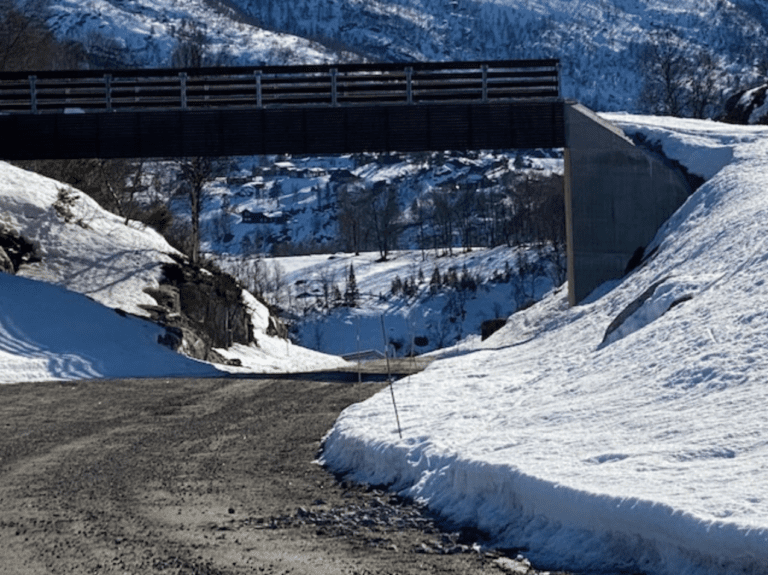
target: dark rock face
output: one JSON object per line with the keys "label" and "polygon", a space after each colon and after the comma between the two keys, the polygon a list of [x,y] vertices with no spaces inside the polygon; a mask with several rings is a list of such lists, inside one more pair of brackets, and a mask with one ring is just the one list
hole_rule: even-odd
{"label": "dark rock face", "polygon": [[481,327],[481,339],[484,340],[497,331],[506,324],[507,319],[501,318],[496,318],[482,322]]}
{"label": "dark rock face", "polygon": [[768,107],[765,106],[768,89],[768,83],[748,90],[741,91],[733,95],[726,103],[723,115],[718,119],[724,122],[736,124],[768,124]]}
{"label": "dark rock face", "polygon": [[14,274],[15,272],[13,265],[10,259],[2,247],[0,247],[0,272]]}
{"label": "dark rock face", "polygon": [[235,343],[249,344],[255,341],[250,315],[242,297],[242,287],[230,276],[219,271],[194,267],[179,259],[176,263],[163,264],[164,280],[158,288],[148,288],[144,291],[156,300],[157,306],[141,306],[151,313],[154,320],[167,328],[167,333],[161,337],[161,343],[192,357],[208,361],[224,363],[223,359],[212,348],[226,348]]}

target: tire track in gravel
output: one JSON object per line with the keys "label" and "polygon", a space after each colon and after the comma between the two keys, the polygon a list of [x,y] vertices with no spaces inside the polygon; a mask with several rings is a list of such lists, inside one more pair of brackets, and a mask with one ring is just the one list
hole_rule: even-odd
{"label": "tire track in gravel", "polygon": [[313,462],[323,437],[343,408],[382,389],[383,383],[356,384],[311,380],[226,378],[202,379],[96,381],[0,385],[0,574],[27,575],[138,574],[157,573],[214,575],[261,574],[464,574],[508,572],[533,575],[528,563],[472,548],[478,533],[449,530],[422,508],[378,489],[341,482]]}

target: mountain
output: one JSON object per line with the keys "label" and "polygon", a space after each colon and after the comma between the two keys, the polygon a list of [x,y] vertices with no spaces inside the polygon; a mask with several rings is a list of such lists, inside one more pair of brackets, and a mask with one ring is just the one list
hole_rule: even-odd
{"label": "mountain", "polygon": [[642,100],[645,77],[653,74],[652,53],[662,37],[687,58],[690,67],[686,81],[702,81],[708,67],[715,72],[713,91],[730,94],[740,86],[749,87],[768,69],[768,3],[764,0],[683,0],[673,3],[656,0],[305,0],[286,3],[275,0],[192,0],[180,4],[169,0],[93,0],[87,4],[47,1],[46,21],[59,37],[82,42],[98,64],[118,61],[135,66],[167,66],[178,43],[193,36],[203,40],[208,61],[238,64],[276,64],[329,62],[352,58],[391,61],[497,59],[555,57],[561,60],[563,94],[597,110],[639,110],[648,106]]}

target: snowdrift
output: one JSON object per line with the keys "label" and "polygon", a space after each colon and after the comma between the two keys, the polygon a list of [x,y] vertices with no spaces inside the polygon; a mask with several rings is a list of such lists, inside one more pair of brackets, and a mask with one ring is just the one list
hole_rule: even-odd
{"label": "snowdrift", "polygon": [[[609,572],[640,572],[659,575],[763,574],[768,564],[768,499],[764,495],[768,462],[768,442],[762,408],[768,400],[768,282],[768,245],[764,228],[768,215],[767,128],[609,114],[629,134],[639,132],[707,181],[663,227],[645,254],[653,253],[644,264],[626,279],[602,286],[582,305],[569,309],[564,288],[527,310],[513,315],[504,328],[469,352],[466,345],[455,357],[433,363],[426,372],[393,385],[404,435],[399,440],[389,390],[344,411],[325,439],[321,463],[358,481],[384,485],[423,502],[455,521],[473,524],[489,533],[497,546],[528,549],[527,555],[539,567]],[[624,312],[620,326],[607,338],[607,328]]]}
{"label": "snowdrift", "polygon": [[0,383],[101,378],[177,376],[193,376],[200,377],[222,375],[214,366],[184,357],[157,343],[158,337],[164,334],[164,329],[143,319],[124,315],[96,303],[84,296],[54,285],[0,273]]}

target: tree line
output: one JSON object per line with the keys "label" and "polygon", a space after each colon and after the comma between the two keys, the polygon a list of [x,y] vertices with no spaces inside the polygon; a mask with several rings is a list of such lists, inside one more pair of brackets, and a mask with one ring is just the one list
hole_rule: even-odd
{"label": "tree line", "polygon": [[547,246],[562,254],[565,243],[565,222],[562,174],[538,174],[530,170],[509,170],[494,183],[477,183],[453,181],[431,187],[427,192],[417,195],[407,207],[400,204],[400,183],[381,182],[371,185],[360,179],[340,185],[337,191],[338,229],[340,248],[345,251],[358,254],[362,251],[378,251],[381,260],[386,260],[391,250],[416,246],[423,252],[434,250],[436,256],[452,255],[455,249],[469,250],[475,247],[484,247],[532,245]]}

